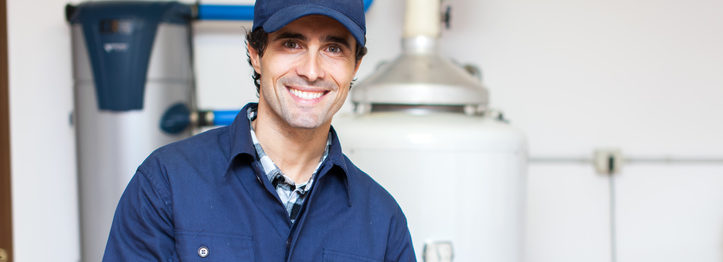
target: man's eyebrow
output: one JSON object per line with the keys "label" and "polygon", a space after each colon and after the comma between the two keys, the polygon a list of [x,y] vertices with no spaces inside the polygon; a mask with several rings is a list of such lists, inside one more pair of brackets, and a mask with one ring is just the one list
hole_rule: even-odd
{"label": "man's eyebrow", "polygon": [[[273,38],[273,40],[288,39],[296,39],[304,41],[308,41],[308,38],[302,34],[298,33],[286,32],[281,32]],[[351,46],[349,42],[346,38],[339,36],[329,35],[323,38],[325,42],[330,42],[340,44],[350,49],[351,49]]]}
{"label": "man's eyebrow", "polygon": [[273,40],[286,39],[296,39],[304,41],[308,40],[307,39],[304,35],[297,33],[285,32],[283,32],[275,36]]}
{"label": "man's eyebrow", "polygon": [[326,36],[324,40],[326,42],[331,42],[340,44],[346,47],[347,48],[351,49],[351,47],[348,40],[346,38],[337,36],[329,35],[330,36]]}

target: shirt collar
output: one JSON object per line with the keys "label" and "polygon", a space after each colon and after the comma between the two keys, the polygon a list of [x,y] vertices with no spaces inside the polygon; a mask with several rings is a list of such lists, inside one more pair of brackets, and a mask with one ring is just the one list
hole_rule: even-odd
{"label": "shirt collar", "polygon": [[[247,103],[240,111],[233,122],[229,127],[230,143],[230,154],[228,160],[227,168],[230,168],[235,159],[242,155],[246,155],[251,159],[255,159],[255,151],[250,132],[250,122],[246,113],[249,107],[257,107],[258,103]],[[331,138],[331,144],[328,149],[328,155],[326,160],[331,168],[338,167],[340,170],[340,177],[343,181],[346,188],[349,205],[351,205],[351,194],[349,184],[349,174],[351,174],[348,166],[335,130],[331,126],[329,134]],[[321,172],[316,180],[318,181],[329,172]]]}
{"label": "shirt collar", "polygon": [[[281,172],[274,162],[267,155],[260,144],[255,134],[255,131],[252,125],[249,128],[251,137],[257,156],[256,160],[260,161],[262,167],[269,181],[275,181],[277,176],[281,176],[285,183],[292,185],[297,185],[297,184]],[[322,156],[313,173],[313,176],[306,182],[300,185],[310,185],[324,162],[327,159],[331,142],[331,136],[329,135],[326,142]],[[248,107],[246,114],[251,123],[256,117],[256,108]]]}
{"label": "shirt collar", "polygon": [[[336,132],[333,127],[330,128],[331,144],[329,147],[329,152],[327,160],[332,168],[337,167],[340,169],[339,175],[341,180],[342,180],[346,189],[348,204],[350,208],[352,204],[352,200],[351,196],[352,194],[350,185],[351,173],[347,165],[347,161],[345,156],[343,155],[341,145],[338,139]],[[319,179],[327,173],[330,172],[325,172],[319,175]]]}
{"label": "shirt collar", "polygon": [[245,113],[249,107],[257,107],[257,103],[249,103],[241,109],[234,120],[229,127],[230,143],[230,154],[228,160],[229,167],[239,155],[245,155],[253,157],[255,153],[255,149],[249,132],[250,124]]}

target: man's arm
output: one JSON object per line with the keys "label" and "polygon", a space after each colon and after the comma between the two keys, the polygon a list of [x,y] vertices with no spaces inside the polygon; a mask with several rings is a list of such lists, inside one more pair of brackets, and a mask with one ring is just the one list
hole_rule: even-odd
{"label": "man's arm", "polygon": [[103,261],[177,261],[175,247],[170,191],[167,183],[161,179],[160,173],[153,176],[144,173],[139,169],[131,180],[123,194],[116,210],[104,256]]}
{"label": "man's arm", "polygon": [[415,262],[416,259],[411,237],[408,227],[406,218],[400,210],[397,215],[392,220],[390,227],[390,234],[387,246],[387,249],[385,257],[385,261],[390,262]]}

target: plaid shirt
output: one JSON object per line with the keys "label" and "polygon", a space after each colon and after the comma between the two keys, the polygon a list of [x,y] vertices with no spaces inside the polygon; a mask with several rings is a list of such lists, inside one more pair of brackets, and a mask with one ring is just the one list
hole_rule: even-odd
{"label": "plaid shirt", "polygon": [[[256,136],[252,125],[249,125],[251,137],[260,162],[267,177],[274,187],[280,199],[288,212],[291,222],[294,223],[305,199],[311,189],[316,174],[324,161],[328,155],[329,146],[332,144],[331,135],[328,136],[326,146],[321,159],[314,171],[310,179],[306,182],[298,185],[291,179],[288,176],[284,175],[263,150]],[[247,113],[249,121],[253,121],[256,117],[256,107],[249,107]]]}

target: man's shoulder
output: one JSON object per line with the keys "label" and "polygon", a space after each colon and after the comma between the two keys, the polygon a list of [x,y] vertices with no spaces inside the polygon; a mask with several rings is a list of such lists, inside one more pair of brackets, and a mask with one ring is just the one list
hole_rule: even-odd
{"label": "man's shoulder", "polygon": [[229,149],[228,142],[229,138],[228,131],[228,127],[219,127],[184,139],[167,144],[156,149],[145,159],[138,170],[145,173],[153,169],[164,168],[168,165],[188,165],[199,164],[212,158],[222,157],[228,154]]}
{"label": "man's shoulder", "polygon": [[399,205],[391,193],[382,185],[373,178],[373,176],[367,173],[354,164],[345,154],[344,159],[346,163],[347,167],[348,176],[350,180],[349,186],[353,195],[352,197],[355,201],[368,201],[368,204],[375,207],[394,214],[402,212]]}

